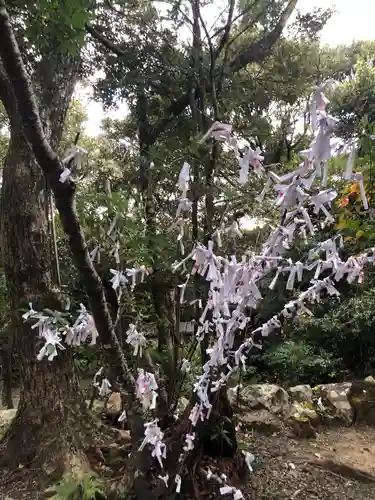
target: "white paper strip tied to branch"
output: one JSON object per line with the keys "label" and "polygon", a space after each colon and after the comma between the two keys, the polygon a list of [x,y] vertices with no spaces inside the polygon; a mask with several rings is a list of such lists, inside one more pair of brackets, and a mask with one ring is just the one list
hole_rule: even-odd
{"label": "white paper strip tied to branch", "polygon": [[52,361],[58,354],[57,349],[63,350],[65,349],[61,342],[62,342],[60,333],[56,330],[51,330],[48,326],[44,325],[41,333],[41,337],[44,338],[45,342],[44,346],[40,350],[37,356],[38,361],[42,361],[43,357],[47,357],[48,361]]}
{"label": "white paper strip tied to branch", "polygon": [[112,284],[112,288],[115,290],[120,287],[128,283],[128,280],[124,274],[120,271],[118,271],[114,269],[110,269],[110,272],[113,276],[110,281]]}
{"label": "white paper strip tied to branch", "polygon": [[139,268],[127,268],[126,271],[126,276],[130,278],[131,280],[131,289],[134,290],[137,283],[137,279],[139,275],[141,284],[144,281],[145,277],[148,273],[148,272],[145,267],[141,267]]}
{"label": "white paper strip tied to branch", "polygon": [[317,87],[313,93],[309,106],[310,116],[310,124],[314,132],[318,127],[318,114],[323,117],[325,114],[326,105],[330,102],[325,95],[326,90],[331,90],[334,82],[330,80]]}
{"label": "white paper strip tied to branch", "polygon": [[320,192],[316,195],[310,197],[310,202],[314,207],[313,213],[318,215],[321,210],[326,217],[326,221],[333,223],[334,219],[325,206],[326,205],[330,206],[332,202],[338,195],[337,191],[330,189]]}
{"label": "white paper strip tied to branch", "polygon": [[150,445],[152,449],[151,455],[157,459],[161,468],[163,468],[163,461],[166,457],[166,447],[162,440],[163,440],[164,434],[158,425],[158,419],[154,420],[154,421],[144,424],[145,428],[145,432],[144,433],[145,437],[139,449],[141,452],[146,445]]}
{"label": "white paper strip tied to branch", "polygon": [[164,483],[166,487],[168,487],[169,479],[169,474],[167,473],[164,475],[158,475],[158,478],[162,480]]}
{"label": "white paper strip tied to branch", "polygon": [[111,385],[108,379],[104,378],[103,377],[99,390],[99,394],[101,397],[105,397],[109,395],[112,391],[111,390]]}
{"label": "white paper strip tied to branch", "polygon": [[104,367],[103,366],[95,373],[94,377],[93,382],[94,387],[100,387],[99,378],[103,376],[104,371]]}
{"label": "white paper strip tied to branch", "polygon": [[254,151],[250,146],[246,146],[243,156],[238,158],[239,166],[240,166],[239,181],[240,184],[245,184],[248,179],[249,170],[250,166],[251,166],[258,177],[263,177],[264,170],[261,163],[264,159],[260,148],[256,148]]}
{"label": "white paper strip tied to branch", "polygon": [[185,437],[185,443],[183,447],[184,452],[188,452],[194,449],[195,433],[187,433]]}
{"label": "white paper strip tied to branch", "polygon": [[93,317],[87,310],[83,304],[80,304],[79,316],[73,325],[73,330],[80,333],[80,341],[85,342],[89,336],[91,338],[91,345],[95,345],[98,334]]}
{"label": "white paper strip tied to branch", "polygon": [[238,489],[227,485],[227,476],[222,473],[220,477],[212,472],[209,468],[205,473],[207,480],[213,480],[217,482],[221,486],[219,491],[221,495],[231,495],[233,500],[240,500],[244,499],[242,492]]}
{"label": "white paper strip tied to branch", "polygon": [[179,175],[178,187],[181,192],[183,197],[186,197],[186,194],[189,188],[190,172],[190,165],[186,162],[184,162]]}
{"label": "white paper strip tied to branch", "polygon": [[292,181],[289,185],[277,184],[275,185],[275,189],[278,193],[278,198],[276,202],[276,206],[283,208],[288,208],[303,203],[310,196],[306,193],[305,193],[301,187],[302,182],[300,176],[295,176]]}
{"label": "white paper strip tied to branch", "polygon": [[356,143],[352,142],[349,147],[349,151],[346,169],[343,177],[345,181],[346,180],[351,180],[353,172],[354,164],[355,164],[356,148]]}
{"label": "white paper strip tied to branch", "polygon": [[136,383],[136,396],[140,401],[144,409],[151,409],[151,410],[156,408],[156,403],[158,394],[157,393],[158,386],[156,382],[155,376],[150,372],[146,372],[142,369],[138,369],[138,377]]}
{"label": "white paper strip tied to branch", "polygon": [[178,495],[181,491],[182,478],[181,477],[179,474],[176,474],[175,479],[176,486],[176,490],[175,490]]}
{"label": "white paper strip tied to branch", "polygon": [[359,184],[360,189],[360,193],[364,209],[367,210],[369,208],[364,186],[363,177],[362,173],[359,172],[352,175],[352,179]]}
{"label": "white paper strip tied to branch", "polygon": [[286,285],[286,289],[288,290],[292,290],[294,289],[295,281],[296,277],[299,283],[300,282],[302,281],[304,265],[299,261],[294,264],[291,261],[289,276]]}
{"label": "white paper strip tied to branch", "polygon": [[29,310],[22,315],[22,319],[25,321],[26,321],[30,319],[39,319],[41,315],[41,313],[34,310],[31,301],[29,304]]}
{"label": "white paper strip tied to branch", "polygon": [[219,271],[221,266],[220,262],[213,253],[213,241],[209,241],[207,248],[202,245],[197,245],[194,251],[193,260],[195,260],[195,264],[193,268],[193,273],[196,272],[202,276],[206,276],[206,281],[218,281],[220,277]]}
{"label": "white paper strip tied to branch", "polygon": [[133,356],[138,356],[142,357],[143,349],[144,346],[146,346],[146,339],[143,333],[139,332],[134,324],[129,324],[129,327],[126,333],[126,342],[131,345],[134,349],[133,354]]}
{"label": "white paper strip tied to branch", "polygon": [[234,500],[241,500],[244,498],[242,493],[241,490],[226,485],[220,488],[220,494],[223,495],[231,495],[233,499]]}
{"label": "white paper strip tied to branch", "polygon": [[221,142],[228,141],[231,135],[232,131],[232,124],[226,124],[218,122],[214,122],[208,130],[204,135],[199,141],[198,144],[202,144],[211,137]]}
{"label": "white paper strip tied to branch", "polygon": [[113,220],[107,232],[107,236],[111,236],[111,235],[116,227],[120,219],[120,215],[118,212],[113,219]]}

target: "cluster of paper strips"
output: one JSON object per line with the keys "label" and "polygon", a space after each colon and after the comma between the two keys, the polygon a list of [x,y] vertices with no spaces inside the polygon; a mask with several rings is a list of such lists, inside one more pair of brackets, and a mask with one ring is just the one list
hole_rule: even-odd
{"label": "cluster of paper strips", "polygon": [[[323,293],[337,298],[340,294],[334,283],[344,279],[349,283],[363,281],[363,269],[366,264],[374,262],[375,250],[370,250],[358,256],[342,260],[339,253],[342,246],[342,238],[329,239],[318,244],[303,260],[295,262],[284,256],[297,236],[307,242],[309,235],[313,235],[323,227],[333,223],[334,219],[330,212],[332,203],[337,196],[337,191],[327,188],[329,159],[339,154],[348,154],[348,164],[343,178],[359,184],[363,207],[367,211],[368,205],[361,173],[353,173],[356,143],[347,144],[333,135],[338,121],[326,113],[326,107],[329,102],[324,93],[332,84],[328,82],[314,92],[310,105],[310,120],[314,138],[309,149],[300,153],[304,160],[295,171],[281,176],[262,166],[263,157],[260,150],[253,150],[249,145],[242,153],[229,125],[214,123],[201,142],[212,138],[226,144],[233,149],[238,159],[240,171],[239,182],[246,183],[250,171],[267,178],[265,186],[257,199],[260,203],[272,187],[277,195],[276,204],[283,213],[282,222],[273,228],[259,255],[249,251],[239,262],[234,255],[230,259],[214,254],[214,240],[221,247],[221,234],[226,233],[222,228],[214,233],[207,247],[197,244],[193,251],[181,261],[174,264],[174,269],[185,268],[189,258],[193,260],[192,274],[198,274],[209,283],[208,297],[202,311],[196,333],[199,342],[209,333],[215,340],[212,346],[207,349],[208,360],[194,385],[197,401],[191,412],[190,417],[193,429],[201,421],[209,418],[212,408],[212,395],[225,385],[234,371],[245,366],[248,350],[255,346],[261,347],[254,339],[268,336],[273,330],[281,328],[284,318],[293,318],[302,314],[313,315],[307,305],[319,301]],[[270,277],[269,289],[273,290],[280,276],[286,275],[286,290],[293,291],[297,282],[306,279],[307,273],[311,280],[309,287],[285,305],[281,312],[254,330],[238,346],[238,332],[244,332],[249,322],[248,310],[257,308],[262,298],[259,285],[260,281]],[[232,494],[233,498],[243,498],[240,491],[225,485],[220,490],[222,495]],[[181,194],[180,203],[186,196],[188,168],[184,167],[184,189]],[[242,236],[238,226],[233,226],[233,235]],[[189,447],[184,446],[184,453],[189,452],[194,444],[192,440]],[[316,189],[318,179],[323,189]]]}
{"label": "cluster of paper strips", "polygon": [[[285,255],[297,237],[305,241],[324,227],[334,222],[330,207],[337,196],[336,190],[327,188],[330,158],[340,154],[348,154],[348,161],[343,178],[348,181],[358,183],[364,210],[369,209],[362,174],[354,171],[357,144],[355,140],[346,143],[334,135],[338,121],[327,113],[328,100],[324,93],[333,85],[328,82],[314,91],[310,104],[310,123],[314,136],[309,149],[299,152],[303,160],[296,170],[280,175],[264,166],[262,151],[249,145],[241,150],[240,143],[233,134],[232,125],[215,122],[199,142],[203,143],[211,139],[227,145],[234,153],[238,161],[240,183],[245,185],[251,172],[265,179],[265,186],[256,199],[261,203],[272,189],[276,195],[276,205],[282,213],[280,224],[273,228],[259,253],[248,251],[239,261],[234,255],[229,258],[217,255],[214,248],[222,246],[222,236],[243,237],[237,221],[232,222],[227,228],[224,223],[212,234],[207,246],[198,243],[190,254],[172,266],[175,271],[182,268],[186,273],[186,280],[181,286],[181,304],[190,276],[199,274],[209,285],[207,299],[201,310],[196,332],[198,343],[208,335],[215,340],[207,350],[208,359],[194,385],[196,403],[190,413],[191,428],[185,436],[180,461],[195,448],[196,428],[199,422],[209,418],[212,410],[213,394],[228,383],[230,376],[237,370],[244,367],[249,350],[255,346],[261,349],[261,339],[282,326],[284,320],[305,314],[313,315],[308,305],[319,301],[323,293],[337,298],[340,294],[335,284],[344,278],[349,283],[364,281],[363,268],[368,263],[374,263],[375,249],[344,260],[339,255],[343,243],[341,237],[331,238],[316,245],[304,259],[294,262]],[[67,345],[79,345],[90,336],[92,345],[96,342],[97,333],[93,319],[82,304],[77,318],[72,327],[57,327],[49,317],[35,311],[31,308],[23,315],[24,320],[36,320],[33,328],[39,328],[39,336],[46,341],[37,358],[47,356],[50,361],[57,355],[57,349],[63,349],[62,335]],[[281,276],[285,276],[285,289],[292,292],[297,284],[309,277],[309,286],[286,304],[280,312],[248,334],[249,311],[257,308],[262,299],[261,280],[273,291]],[[129,285],[132,290],[138,281],[142,281],[148,272],[144,267],[120,270],[120,243],[119,215],[116,215],[106,234],[113,240],[112,256],[118,269],[110,269],[112,286],[120,295],[122,287]],[[190,166],[184,162],[178,179],[179,197],[175,222],[171,229],[177,229],[181,253],[184,256],[184,230],[192,204],[189,194]],[[166,455],[166,448],[157,419],[145,424],[145,437],[139,450],[149,445],[163,472],[159,477],[168,486],[169,477],[162,466]],[[146,411],[156,409],[158,386],[154,375],[139,368],[135,394]],[[132,323],[127,331],[126,342],[133,347],[134,356],[141,356],[146,343],[145,335]],[[229,495],[235,500],[243,499],[242,491],[228,485],[226,476],[219,477],[209,471],[206,478],[219,480],[221,495]],[[98,371],[94,381],[103,397],[111,391],[111,383]],[[84,151],[75,146],[67,155],[62,164],[69,165],[71,160],[80,163]],[[91,259],[99,261],[101,249],[99,243],[91,252]],[[177,494],[181,491],[182,476],[178,472],[174,479]],[[71,174],[67,165],[59,180],[65,183]],[[189,370],[189,359],[182,359],[181,370],[184,374]],[[187,271],[187,265],[192,259],[193,265],[191,271]]]}
{"label": "cluster of paper strips", "polygon": [[146,345],[146,339],[143,333],[138,331],[135,324],[130,324],[128,329],[126,333],[126,342],[132,346],[134,348],[133,355],[142,357],[143,351],[143,349]]}
{"label": "cluster of paper strips", "polygon": [[95,345],[97,340],[98,334],[93,317],[86,309],[84,305],[80,303],[80,308],[78,316],[76,320],[72,326],[58,324],[57,318],[35,311],[30,302],[29,309],[22,317],[24,321],[34,320],[34,324],[30,327],[33,329],[38,329],[39,338],[44,339],[44,344],[40,350],[37,357],[39,361],[45,357],[50,361],[59,354],[57,349],[64,350],[65,348],[62,343],[62,336],[66,337],[64,342],[68,345],[78,346],[87,341],[88,338],[91,337],[90,345]]}

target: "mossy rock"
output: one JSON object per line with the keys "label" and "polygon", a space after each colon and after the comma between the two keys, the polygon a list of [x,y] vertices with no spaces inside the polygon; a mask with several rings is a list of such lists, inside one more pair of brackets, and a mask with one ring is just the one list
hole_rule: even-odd
{"label": "mossy rock", "polygon": [[0,413],[0,432],[1,436],[3,436],[8,428],[11,424],[18,410],[14,409],[10,409],[8,410],[1,410]]}
{"label": "mossy rock", "polygon": [[369,425],[375,425],[375,383],[368,381],[354,381],[348,393],[348,399],[353,411],[353,421],[357,423],[363,423]]}

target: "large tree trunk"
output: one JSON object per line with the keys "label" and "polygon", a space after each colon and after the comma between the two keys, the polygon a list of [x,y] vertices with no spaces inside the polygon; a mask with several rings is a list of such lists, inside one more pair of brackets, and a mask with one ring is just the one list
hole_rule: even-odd
{"label": "large tree trunk", "polygon": [[10,409],[14,408],[13,404],[12,391],[12,345],[13,341],[9,325],[7,325],[5,329],[5,334],[2,342],[0,356],[2,367],[2,381],[3,385],[2,390],[2,404],[4,408]]}
{"label": "large tree trunk", "polygon": [[[31,302],[38,308],[48,307],[55,309],[59,307],[57,291],[52,287],[48,227],[44,207],[45,185],[44,176],[26,142],[16,115],[12,120],[11,140],[3,174],[2,199],[2,219],[4,266],[15,334],[14,347],[18,351],[20,359],[21,393],[17,415],[4,439],[4,452],[1,459],[7,466],[26,465],[33,467],[43,466],[43,471],[49,475],[55,472],[60,474],[78,458],[80,463],[85,462],[84,452],[89,440],[91,419],[80,391],[74,371],[71,351],[60,352],[58,358],[51,362],[45,360],[37,361],[36,357],[40,347],[36,332],[23,322],[21,309]],[[78,68],[77,61],[69,57],[50,56],[41,62],[34,78],[34,86],[37,90],[46,136],[56,146],[60,138],[63,123],[76,79]]]}

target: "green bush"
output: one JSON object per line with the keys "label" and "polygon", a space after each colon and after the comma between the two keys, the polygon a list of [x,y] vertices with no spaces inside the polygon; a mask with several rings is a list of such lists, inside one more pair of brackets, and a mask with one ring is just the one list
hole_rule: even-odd
{"label": "green bush", "polygon": [[330,353],[321,349],[317,350],[311,344],[301,341],[289,340],[272,347],[263,355],[262,361],[265,366],[265,370],[274,381],[291,385],[302,383],[314,384],[328,381],[336,376],[336,371],[339,361]]}

